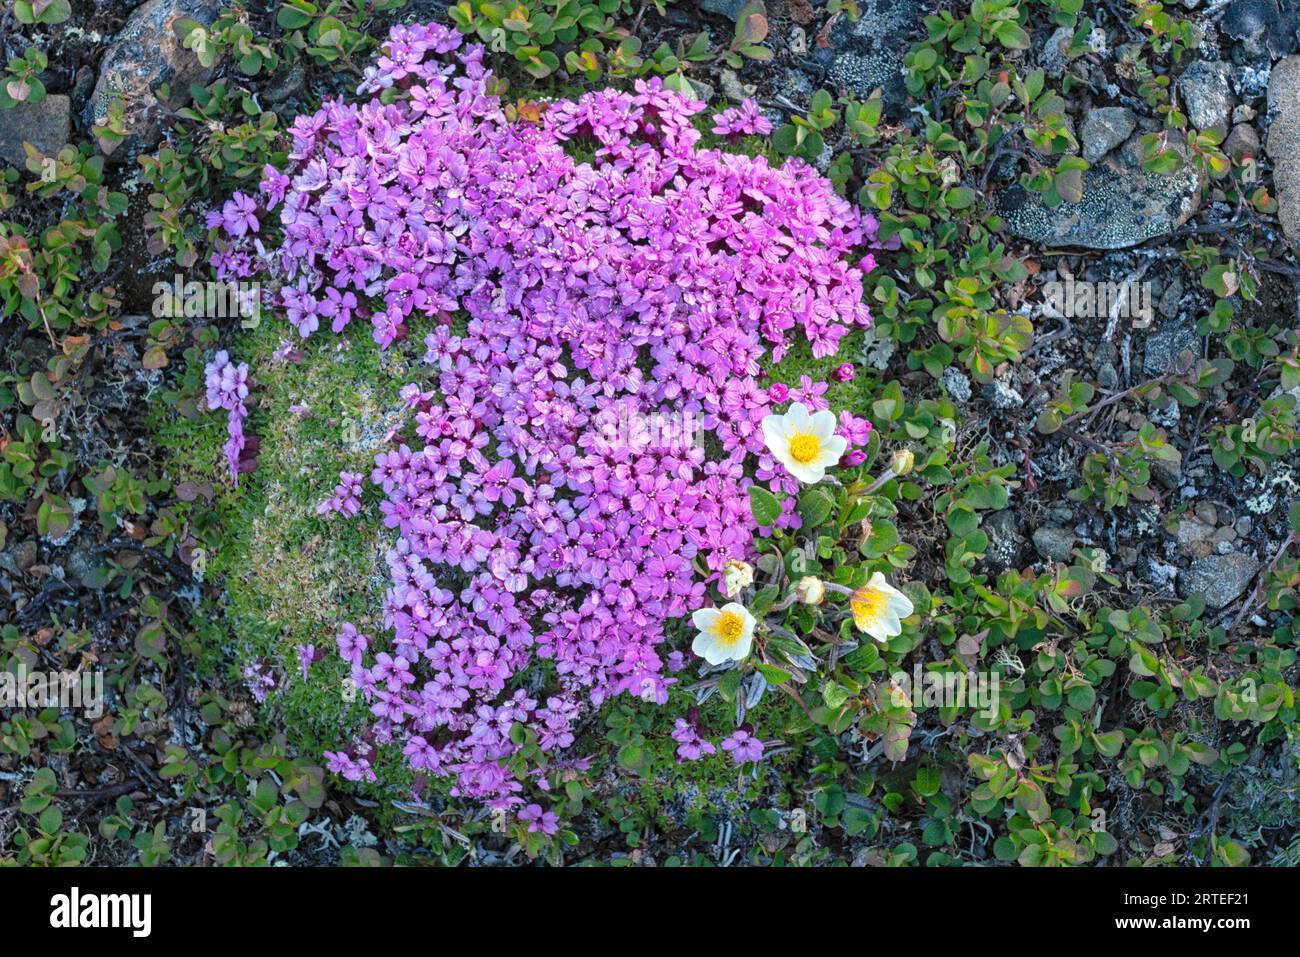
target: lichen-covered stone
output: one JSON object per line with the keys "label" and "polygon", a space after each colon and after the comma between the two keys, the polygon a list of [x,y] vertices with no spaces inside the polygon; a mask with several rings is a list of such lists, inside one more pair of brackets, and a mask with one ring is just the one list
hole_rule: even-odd
{"label": "lichen-covered stone", "polygon": [[1273,66],[1268,89],[1268,102],[1271,119],[1266,146],[1268,153],[1274,164],[1274,181],[1279,204],[1279,217],[1286,235],[1294,248],[1300,248],[1300,55],[1292,55]]}
{"label": "lichen-covered stone", "polygon": [[1276,57],[1295,51],[1297,43],[1297,32],[1300,27],[1300,0],[1233,0],[1225,12],[1221,22],[1223,30],[1231,37],[1243,41],[1248,55],[1259,56],[1266,52]]}
{"label": "lichen-covered stone", "polygon": [[1102,107],[1090,110],[1084,118],[1081,129],[1083,158],[1090,163],[1094,163],[1115,147],[1123,143],[1135,131],[1136,119],[1132,111],[1124,107]]}
{"label": "lichen-covered stone", "polygon": [[1196,560],[1179,575],[1177,588],[1180,595],[1185,598],[1198,594],[1203,597],[1209,609],[1216,610],[1224,607],[1243,594],[1260,568],[1260,562],[1252,556],[1241,553],[1230,553],[1225,555],[1212,554]]}
{"label": "lichen-covered stone", "polygon": [[[1172,174],[1148,173],[1141,168],[1142,150],[1139,134],[1135,134],[1120,148],[1084,173],[1081,200],[1049,209],[1038,196],[1015,184],[1000,194],[998,203],[1009,232],[1044,246],[1107,249],[1126,248],[1168,233],[1185,223],[1199,206],[1203,175],[1188,162]],[[1187,157],[1186,144],[1177,133],[1171,133],[1170,147]]]}
{"label": "lichen-covered stone", "polygon": [[[170,95],[164,106],[174,110],[188,102],[190,83],[206,83],[212,72],[202,66],[193,52],[185,48],[175,28],[177,22],[187,18],[207,26],[213,22],[220,4],[212,0],[150,0],[133,11],[101,62],[98,80],[84,111],[84,119],[89,126],[106,116],[114,99],[120,97],[125,101],[127,127],[131,134],[127,142],[146,147],[155,142],[159,132],[155,91],[160,84],[169,84]],[[104,144],[104,151],[111,155],[122,143]]]}
{"label": "lichen-covered stone", "polygon": [[815,57],[825,65],[829,82],[860,97],[868,96],[877,87],[881,88],[886,108],[896,113],[905,105],[907,96],[902,74],[902,57],[907,48],[910,35],[920,27],[922,13],[915,0],[864,0],[858,4],[862,14],[855,23],[842,15],[829,32],[826,46],[814,45]]}
{"label": "lichen-covered stone", "polygon": [[1234,100],[1230,79],[1230,64],[1224,62],[1197,60],[1190,64],[1179,79],[1178,86],[1188,118],[1196,129],[1226,131]]}

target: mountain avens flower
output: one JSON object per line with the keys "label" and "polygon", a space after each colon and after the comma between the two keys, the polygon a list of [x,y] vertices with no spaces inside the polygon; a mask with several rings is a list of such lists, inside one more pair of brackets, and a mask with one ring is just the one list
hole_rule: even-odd
{"label": "mountain avens flower", "polygon": [[890,470],[897,476],[904,476],[910,473],[914,467],[915,457],[913,452],[908,449],[902,449],[895,452],[891,458]]}
{"label": "mountain avens flower", "polygon": [[750,653],[756,618],[743,606],[732,601],[720,608],[707,608],[696,610],[692,615],[692,621],[699,631],[692,645],[693,652],[703,658],[711,665],[717,665],[729,661],[740,661]]}
{"label": "mountain avens flower", "polygon": [[854,591],[850,597],[850,607],[856,627],[881,643],[902,632],[901,619],[910,616],[915,608],[908,597],[888,584],[881,572],[876,572],[866,584]]}
{"label": "mountain avens flower", "polygon": [[834,413],[826,409],[811,414],[802,402],[795,402],[785,414],[771,414],[762,419],[762,429],[764,440],[770,452],[799,481],[806,484],[815,484],[823,479],[826,469],[838,462],[847,448],[848,441],[836,432],[838,423]]}

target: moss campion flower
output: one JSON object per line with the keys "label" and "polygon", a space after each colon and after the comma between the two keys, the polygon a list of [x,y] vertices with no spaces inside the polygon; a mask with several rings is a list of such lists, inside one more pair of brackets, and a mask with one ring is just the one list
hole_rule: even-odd
{"label": "moss campion flower", "polygon": [[880,572],[875,572],[867,583],[850,595],[850,608],[856,626],[879,642],[886,642],[890,638],[901,633],[901,619],[910,616],[914,610],[912,602],[900,591],[890,586]]}
{"label": "moss campion flower", "polygon": [[826,408],[812,414],[802,402],[795,402],[785,414],[771,414],[762,419],[762,431],[769,452],[797,479],[804,484],[815,484],[821,481],[827,468],[837,463],[846,451],[848,443],[843,436],[836,434],[837,422],[835,414]]}
{"label": "moss campion flower", "polygon": [[699,631],[692,645],[693,652],[704,659],[711,665],[718,665],[728,661],[742,661],[750,652],[756,619],[743,605],[733,602],[718,608],[707,608],[696,610],[692,615],[692,621]]}

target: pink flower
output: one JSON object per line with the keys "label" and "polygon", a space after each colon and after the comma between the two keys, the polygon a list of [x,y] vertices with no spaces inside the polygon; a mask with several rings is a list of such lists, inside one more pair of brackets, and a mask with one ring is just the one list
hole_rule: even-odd
{"label": "pink flower", "polygon": [[549,836],[554,836],[558,831],[558,816],[550,810],[544,811],[539,804],[528,804],[518,815],[520,820],[527,823],[529,833],[535,833],[540,832]]}
{"label": "pink flower", "polygon": [[737,729],[733,734],[722,740],[720,746],[725,752],[730,753],[736,764],[755,763],[761,760],[764,752],[764,747],[762,742],[745,729]]}
{"label": "pink flower", "polygon": [[751,99],[745,99],[739,107],[730,107],[721,111],[715,116],[712,131],[717,135],[725,137],[732,142],[738,141],[745,136],[766,135],[773,131],[772,123],[760,113],[756,102]]}

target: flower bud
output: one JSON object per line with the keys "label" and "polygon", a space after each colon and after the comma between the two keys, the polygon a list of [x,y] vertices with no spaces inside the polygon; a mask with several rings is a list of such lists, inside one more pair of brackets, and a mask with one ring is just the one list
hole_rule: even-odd
{"label": "flower bud", "polygon": [[817,605],[823,601],[824,593],[824,586],[821,580],[813,576],[805,576],[796,583],[795,590],[796,601],[804,604]]}
{"label": "flower bud", "polygon": [[754,568],[746,562],[739,560],[731,559],[724,564],[723,575],[724,592],[728,598],[734,598],[740,593],[742,589],[752,584],[754,579]]}
{"label": "flower bud", "polygon": [[914,464],[914,455],[912,451],[908,449],[902,449],[895,452],[891,458],[890,467],[891,471],[897,476],[902,476],[906,475],[912,471]]}

